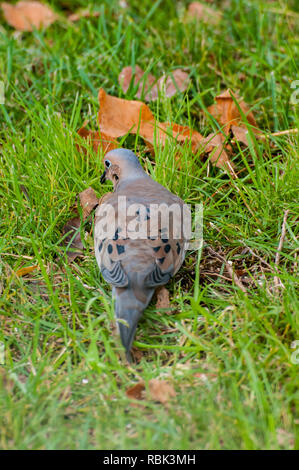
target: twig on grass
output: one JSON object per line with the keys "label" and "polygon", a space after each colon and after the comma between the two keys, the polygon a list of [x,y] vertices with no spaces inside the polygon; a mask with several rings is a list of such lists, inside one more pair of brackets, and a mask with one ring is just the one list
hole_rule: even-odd
{"label": "twig on grass", "polygon": [[[286,223],[289,210],[284,211],[284,216],[281,230],[281,234],[277,250],[276,252],[275,261],[276,272],[278,272],[278,269],[280,260],[280,256],[286,234]],[[284,286],[277,275],[275,275],[274,278],[274,288],[277,293],[279,291],[278,290],[280,286],[284,288]]]}
{"label": "twig on grass", "polygon": [[232,281],[245,293],[247,292],[247,290],[243,284],[242,282],[234,271],[233,268],[233,266],[229,264],[229,262],[221,255],[215,251],[210,247],[207,247],[209,252],[225,263],[225,266],[228,273]]}

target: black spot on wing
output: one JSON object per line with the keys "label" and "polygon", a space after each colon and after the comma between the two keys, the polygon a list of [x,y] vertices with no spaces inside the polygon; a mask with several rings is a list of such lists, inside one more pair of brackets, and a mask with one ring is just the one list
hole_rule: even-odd
{"label": "black spot on wing", "polygon": [[156,247],[155,247],[152,249],[156,252],[158,252],[160,248],[160,246]]}
{"label": "black spot on wing", "polygon": [[161,257],[163,258],[158,258],[158,260],[162,265],[165,259],[165,257]]}
{"label": "black spot on wing", "polygon": [[171,249],[171,245],[169,244],[167,244],[164,248],[165,253],[168,253]]}
{"label": "black spot on wing", "polygon": [[108,247],[108,253],[111,254],[113,250],[113,248],[112,244],[109,244]]}
{"label": "black spot on wing", "polygon": [[117,251],[119,255],[125,252],[125,247],[122,245],[118,245],[117,243],[116,248],[117,246]]}
{"label": "black spot on wing", "polygon": [[177,253],[179,256],[181,249],[179,242],[176,243],[177,249]]}
{"label": "black spot on wing", "polygon": [[101,252],[103,246],[103,242],[101,242],[98,247],[98,251]]}

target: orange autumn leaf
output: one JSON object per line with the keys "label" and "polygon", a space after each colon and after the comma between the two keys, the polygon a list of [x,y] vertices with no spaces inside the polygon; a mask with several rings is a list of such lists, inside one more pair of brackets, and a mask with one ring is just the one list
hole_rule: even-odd
{"label": "orange autumn leaf", "polygon": [[143,139],[152,145],[157,144],[165,145],[166,140],[171,136],[177,143],[183,143],[191,139],[192,146],[203,138],[197,131],[194,131],[187,126],[182,126],[175,123],[160,123],[156,121],[153,114],[147,105],[140,101],[128,100],[111,96],[106,93],[103,89],[100,89],[99,96],[100,109],[98,115],[99,128],[103,132],[115,137],[120,137],[130,133],[136,134],[138,132]]}
{"label": "orange autumn leaf", "polygon": [[[108,135],[103,132],[94,131],[86,129],[84,123],[82,127],[77,131],[79,136],[83,138],[87,141],[89,145],[91,145],[96,154],[99,150],[103,150],[104,154],[118,147],[119,147],[119,143],[112,137]],[[85,154],[85,149],[81,146],[77,144],[77,149]]]}
{"label": "orange autumn leaf", "polygon": [[215,98],[216,103],[212,105],[207,109],[210,113],[218,122],[223,128],[224,132],[228,135],[232,126],[246,127],[246,123],[245,123],[241,114],[233,98],[234,97],[238,104],[240,108],[246,117],[248,121],[253,127],[257,127],[255,119],[248,105],[242,100],[238,98],[228,89],[220,95]]}
{"label": "orange autumn leaf", "polygon": [[109,95],[101,88],[98,95],[100,107],[98,118],[99,127],[102,132],[115,138],[123,136],[129,132],[132,133],[136,133],[138,129],[138,125],[140,122],[140,127],[139,131],[141,136],[141,129],[144,123],[154,121],[154,117],[147,105],[140,101],[127,100]]}
{"label": "orange autumn leaf", "polygon": [[203,140],[203,136],[197,131],[193,130],[187,126],[180,125],[175,123],[171,123],[165,122],[167,123],[159,123],[159,129],[165,132],[165,138],[163,135],[165,145],[166,135],[167,137],[167,132],[172,134],[172,136],[178,143],[183,144],[187,141],[191,141],[192,150],[194,151],[198,145],[201,140]]}
{"label": "orange autumn leaf", "polygon": [[225,140],[224,136],[220,133],[215,134],[211,133],[198,145],[198,149],[200,148],[205,152],[210,154],[210,160],[212,164],[227,171],[234,177],[236,177],[234,170],[234,166],[229,157],[227,150],[230,150],[230,146],[226,145],[225,147]]}
{"label": "orange autumn leaf", "polygon": [[141,400],[144,398],[145,384],[142,382],[140,382],[131,387],[126,390],[126,394],[128,398],[136,400]]}
{"label": "orange autumn leaf", "polygon": [[33,31],[34,28],[39,29],[43,27],[47,27],[53,23],[58,17],[49,7],[40,3],[36,1],[21,1],[14,5],[11,5],[5,2],[1,4],[4,16],[9,25],[10,25],[19,31]]}
{"label": "orange autumn leaf", "polygon": [[39,269],[39,265],[34,265],[32,266],[24,267],[17,270],[16,273],[17,276],[20,277],[24,276],[37,269]]}

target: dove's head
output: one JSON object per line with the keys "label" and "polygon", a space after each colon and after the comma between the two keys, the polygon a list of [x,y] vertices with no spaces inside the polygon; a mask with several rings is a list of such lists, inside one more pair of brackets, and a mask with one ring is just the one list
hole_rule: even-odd
{"label": "dove's head", "polygon": [[104,158],[105,171],[101,177],[101,184],[107,179],[111,180],[115,186],[124,180],[138,178],[145,175],[145,173],[136,155],[131,151],[127,149],[119,148],[120,149],[115,149],[107,153]]}

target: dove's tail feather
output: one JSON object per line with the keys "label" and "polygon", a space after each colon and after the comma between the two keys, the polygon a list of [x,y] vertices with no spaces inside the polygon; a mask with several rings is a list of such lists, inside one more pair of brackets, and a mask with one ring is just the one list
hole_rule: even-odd
{"label": "dove's tail feather", "polygon": [[121,313],[121,317],[117,318],[118,327],[120,335],[121,341],[126,351],[126,356],[128,361],[132,363],[132,358],[130,352],[135,335],[136,330],[138,321],[142,314],[142,311],[136,310],[127,310]]}
{"label": "dove's tail feather", "polygon": [[137,299],[135,294],[132,289],[128,288],[117,292],[117,290],[114,291],[115,303],[115,314],[121,340],[122,343],[126,351],[126,356],[129,362],[132,362],[131,354],[130,352],[135,335],[138,322],[149,302],[153,294],[154,290],[148,290],[148,294],[142,301]]}

